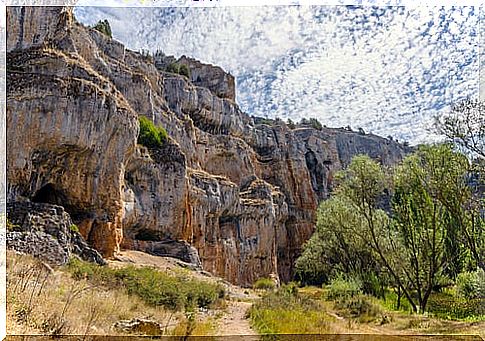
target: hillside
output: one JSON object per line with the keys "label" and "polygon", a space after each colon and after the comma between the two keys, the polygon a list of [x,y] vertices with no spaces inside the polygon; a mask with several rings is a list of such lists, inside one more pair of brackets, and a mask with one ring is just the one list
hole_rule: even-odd
{"label": "hillside", "polygon": [[[291,279],[294,261],[314,229],[318,202],[327,198],[332,188],[334,174],[348,164],[354,155],[364,153],[386,165],[400,161],[407,149],[394,141],[361,132],[300,125],[291,128],[282,121],[263,122],[241,111],[235,100],[234,80],[219,67],[204,64],[187,57],[174,61],[179,65],[186,65],[189,77],[168,70],[159,59],[126,49],[123,44],[94,29],[86,27],[76,21],[70,7],[9,7],[7,11],[8,39],[7,72],[7,121],[8,139],[7,154],[9,218],[15,220],[8,238],[17,249],[44,256],[61,248],[66,255],[58,263],[63,264],[73,252],[87,259],[112,258],[123,249],[143,251],[154,255],[175,257],[238,285],[249,286],[258,278],[278,275],[284,282]],[[158,131],[160,143],[142,145],[139,135]],[[55,238],[56,226],[62,226],[64,239]],[[47,250],[31,250],[32,246],[47,245],[53,245]],[[72,247],[72,241],[86,240],[82,247]],[[148,128],[140,128],[142,117],[148,118]]]}

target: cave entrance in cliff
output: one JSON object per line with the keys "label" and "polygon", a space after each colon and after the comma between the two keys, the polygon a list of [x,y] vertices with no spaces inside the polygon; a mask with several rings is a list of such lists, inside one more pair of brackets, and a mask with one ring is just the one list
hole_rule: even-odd
{"label": "cave entrance in cliff", "polygon": [[67,197],[61,192],[56,189],[54,185],[50,184],[45,185],[37,191],[31,200],[32,202],[43,203],[53,204],[63,206],[67,205]]}

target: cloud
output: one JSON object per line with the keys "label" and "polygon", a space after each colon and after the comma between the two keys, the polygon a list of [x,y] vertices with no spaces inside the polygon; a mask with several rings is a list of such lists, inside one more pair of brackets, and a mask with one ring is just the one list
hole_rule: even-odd
{"label": "cloud", "polygon": [[473,7],[441,7],[274,6],[266,7],[190,8],[76,8],[76,14],[84,23],[92,23],[108,17],[112,25],[114,37],[134,49],[162,50],[166,53],[178,56],[184,54],[221,66],[236,76],[238,87],[238,102],[247,113],[254,115],[298,119],[305,117],[315,117],[328,126],[346,126],[359,127],[385,136],[390,135],[416,143],[437,139],[430,131],[434,116],[449,109],[449,105],[469,96],[478,97],[479,86],[478,9]]}

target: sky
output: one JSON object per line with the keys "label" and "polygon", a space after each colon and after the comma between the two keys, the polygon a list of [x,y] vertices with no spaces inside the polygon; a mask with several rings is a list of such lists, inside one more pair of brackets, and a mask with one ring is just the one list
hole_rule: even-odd
{"label": "sky", "polygon": [[297,120],[312,117],[331,127],[350,127],[385,136],[391,136],[414,144],[433,141],[438,138],[433,129],[434,116],[450,111],[450,105],[468,97],[476,98],[479,93],[479,52],[479,8],[475,6],[312,6],[219,7],[211,8],[132,8],[78,7],[75,11],[76,17],[85,24],[92,24],[101,19],[109,19],[115,38],[134,50],[161,50],[166,54],[178,56],[185,55],[222,67],[236,77],[238,103],[245,112],[251,115]]}

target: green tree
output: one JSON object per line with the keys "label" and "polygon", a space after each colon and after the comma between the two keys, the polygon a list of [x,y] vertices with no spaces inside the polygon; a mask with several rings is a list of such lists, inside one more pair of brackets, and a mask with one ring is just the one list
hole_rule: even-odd
{"label": "green tree", "polygon": [[485,221],[483,212],[485,211],[484,203],[485,175],[485,102],[475,99],[467,99],[453,106],[449,113],[436,117],[436,125],[439,133],[445,136],[448,140],[467,154],[475,158],[468,172],[468,181],[467,186],[473,188],[466,207],[467,215],[458,215],[457,212],[463,210],[463,203],[454,196],[450,197],[443,197],[444,204],[460,218],[458,222],[471,254],[477,266],[485,270]]}
{"label": "green tree", "polygon": [[447,247],[446,241],[455,230],[456,223],[464,216],[462,208],[455,212],[451,211],[444,205],[443,200],[453,201],[453,205],[466,202],[469,190],[464,181],[468,164],[466,159],[463,155],[453,152],[449,146],[445,145],[423,146],[416,153],[407,157],[397,169],[394,176],[395,192],[393,199],[393,226],[397,231],[401,242],[404,247],[400,247],[400,257],[395,259],[395,267],[399,268],[416,294],[421,312],[425,310],[430,295],[437,282],[437,277],[443,273],[447,259],[446,251]]}
{"label": "green tree", "polygon": [[323,128],[323,127],[319,120],[315,118],[310,118],[309,121],[310,125],[315,129],[318,130],[322,130]]}
{"label": "green tree", "polygon": [[288,117],[287,124],[288,128],[293,130],[294,128],[295,130],[296,126],[294,122],[289,118]]}
{"label": "green tree", "polygon": [[362,280],[365,286],[369,274],[378,272],[378,267],[374,255],[354,232],[362,230],[363,219],[346,200],[338,196],[334,196],[328,200],[322,202],[317,211],[317,224],[315,232],[305,245],[301,256],[296,263],[296,273],[299,280],[307,284],[318,284],[327,283],[341,273],[350,274]]}
{"label": "green tree", "polygon": [[361,240],[364,245],[375,253],[378,260],[382,266],[387,270],[399,292],[404,294],[412,306],[414,311],[418,311],[417,306],[413,299],[410,289],[403,277],[399,267],[395,264],[394,260],[399,257],[400,252],[400,248],[404,246],[399,243],[394,243],[394,241],[399,240],[397,234],[391,227],[391,220],[385,211],[379,208],[389,189],[391,184],[389,176],[385,173],[380,165],[369,157],[364,155],[360,155],[353,158],[347,170],[339,173],[337,177],[339,184],[335,194],[347,199],[352,208],[362,217],[363,223],[359,228],[352,231]]}
{"label": "green tree", "polygon": [[98,23],[92,27],[96,30],[103,33],[109,37],[112,38],[112,33],[110,25],[107,19],[98,21]]}

